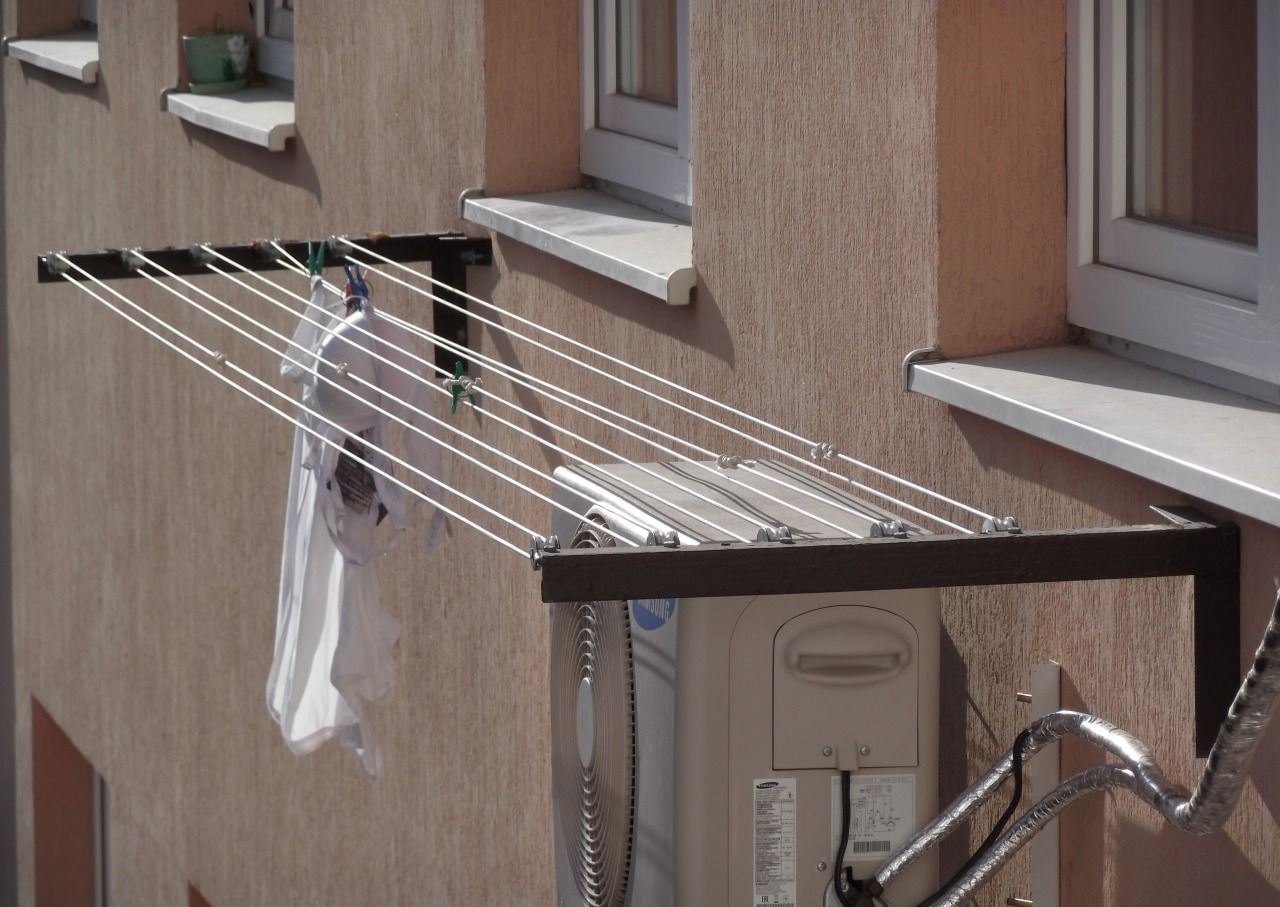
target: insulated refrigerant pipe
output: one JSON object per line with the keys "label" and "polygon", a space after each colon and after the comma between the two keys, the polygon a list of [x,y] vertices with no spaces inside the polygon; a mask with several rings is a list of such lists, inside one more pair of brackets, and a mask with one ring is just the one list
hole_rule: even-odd
{"label": "insulated refrigerant pipe", "polygon": [[[1204,836],[1220,829],[1235,809],[1256,749],[1274,712],[1280,687],[1280,592],[1255,657],[1222,724],[1203,771],[1190,795],[1167,778],[1147,748],[1132,735],[1098,717],[1071,711],[1054,712],[1029,725],[1030,738],[1023,748],[1026,758],[1053,741],[1069,735],[1089,741],[1122,759],[1123,764],[1095,767],[1066,780],[1025,814],[963,875],[929,907],[957,907],[1070,802],[1092,791],[1118,787],[1128,788],[1181,831]],[[970,816],[1011,772],[1012,750],[874,873],[883,887]]]}

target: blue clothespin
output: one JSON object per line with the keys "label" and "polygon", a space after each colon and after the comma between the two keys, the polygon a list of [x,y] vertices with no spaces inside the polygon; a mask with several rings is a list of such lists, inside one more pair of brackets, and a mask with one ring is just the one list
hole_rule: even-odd
{"label": "blue clothespin", "polygon": [[352,266],[344,265],[344,271],[347,277],[347,284],[345,290],[345,301],[349,309],[363,306],[369,300],[370,292],[359,265]]}

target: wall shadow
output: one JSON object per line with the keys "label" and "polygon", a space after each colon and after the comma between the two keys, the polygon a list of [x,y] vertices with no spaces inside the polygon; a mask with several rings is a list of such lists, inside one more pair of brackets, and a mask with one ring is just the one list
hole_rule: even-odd
{"label": "wall shadow", "polygon": [[101,104],[110,111],[111,106],[110,93],[105,77],[100,70],[95,84],[87,85],[74,79],[48,71],[32,64],[20,61],[20,69],[24,82],[42,85],[70,98],[79,98]]}
{"label": "wall shadow", "polygon": [[[1157,832],[1122,820],[1115,829],[1115,856],[1112,862],[1114,881],[1114,904],[1156,903],[1160,891],[1177,890],[1180,903],[1231,905],[1235,907],[1273,907],[1280,902],[1280,887],[1268,879],[1225,833],[1219,832],[1205,837],[1193,837],[1163,823]],[[1212,873],[1204,869],[1214,867]]]}
{"label": "wall shadow", "polygon": [[[968,691],[969,672],[966,664],[944,624],[942,631],[940,650],[940,741],[967,741],[968,719],[971,703]],[[941,746],[939,754],[939,806],[944,809],[972,782],[967,773],[967,746]],[[971,823],[967,821],[961,825],[939,845],[939,878],[941,882],[949,878],[962,866],[969,856],[969,830]]]}
{"label": "wall shadow", "polygon": [[[685,306],[670,306],[655,298],[605,277],[569,264],[558,258],[509,238],[495,235],[495,245],[507,270],[518,272],[555,286],[569,296],[615,319],[630,322],[694,348],[732,366],[735,360],[733,337],[723,311],[710,288],[700,282],[694,290],[692,302]],[[624,356],[625,350],[607,349],[614,355]]]}
{"label": "wall shadow", "polygon": [[304,136],[299,134],[289,141],[284,151],[274,152],[190,123],[182,119],[181,125],[188,144],[205,146],[237,165],[253,171],[271,180],[300,188],[312,196],[318,205],[323,203],[322,185]]}
{"label": "wall shadow", "polygon": [[[507,333],[488,327],[488,335],[497,359],[504,364],[522,372],[527,371]],[[507,381],[511,393],[518,405],[532,415],[551,421],[541,404],[541,396],[528,388],[513,381]],[[537,437],[551,445],[562,446],[556,437],[555,432],[547,425],[532,419],[525,419],[525,427]],[[550,446],[537,445],[549,472],[567,463],[565,458]],[[518,424],[520,420],[514,410],[503,407],[499,415]],[[484,315],[502,324],[502,318],[486,311]],[[487,407],[494,408],[491,398],[481,404]],[[475,368],[475,373],[482,373],[483,369]],[[473,322],[473,330],[480,326]],[[586,451],[581,454],[591,459]]]}

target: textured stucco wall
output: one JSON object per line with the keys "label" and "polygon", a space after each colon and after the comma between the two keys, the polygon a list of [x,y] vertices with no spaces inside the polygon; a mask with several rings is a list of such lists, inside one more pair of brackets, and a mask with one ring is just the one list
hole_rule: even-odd
{"label": "textured stucco wall", "polygon": [[[396,693],[377,714],[388,777],[370,785],[346,753],[330,747],[301,760],[287,753],[261,701],[271,645],[290,432],[69,288],[34,286],[34,256],[43,249],[456,228],[456,193],[469,186],[512,192],[573,184],[577,115],[576,2],[533,3],[388,0],[373,17],[337,0],[307,0],[298,16],[297,147],[276,156],[188,127],[158,111],[158,93],[177,79],[175,10],[160,0],[102,4],[103,85],[89,90],[4,62],[6,251],[21,904],[31,904],[29,697],[35,694],[109,781],[113,900],[125,904],[181,904],[190,881],[215,905],[552,903],[545,616],[527,566],[458,528],[433,552],[411,537],[382,566],[383,603],[403,621]],[[1036,527],[1147,521],[1144,507],[1180,496],[899,389],[901,355],[940,338],[968,351],[1056,337],[1063,308],[1060,137],[1047,122],[1061,110],[1060,7],[1041,19],[1003,3],[692,0],[696,255],[697,304],[677,310],[508,240],[496,241],[496,267],[470,272],[473,290],[759,414]],[[1034,663],[1061,661],[1081,703],[1146,738],[1175,777],[1191,777],[1188,584],[1172,580],[949,592],[944,613],[944,799],[1007,746],[1026,714],[1014,698]],[[1272,733],[1228,834],[1204,843],[1162,831],[1140,807],[1118,796],[1075,809],[1064,824],[1065,903],[1269,904],[1280,881],[1278,735]],[[476,330],[479,348],[719,450],[727,441],[503,337]],[[1280,531],[1246,522],[1243,640],[1253,645],[1272,593]],[[266,356],[135,281],[121,288],[245,362],[273,370]],[[546,510],[455,461],[445,476],[532,526],[546,525]],[[995,134],[1026,150],[1006,158],[1032,202],[1010,228],[1007,194],[982,201],[999,178],[983,169]],[[1022,54],[968,91],[954,84],[967,52],[992,65],[1020,43],[1011,22],[1031,31]],[[464,425],[534,464],[556,466],[544,450],[464,413]],[[1022,860],[978,898],[985,907],[1028,892]],[[426,320],[430,307],[383,282],[374,284],[384,306]],[[518,400],[576,430],[589,427],[520,391]],[[287,324],[248,296],[228,297],[281,329]],[[951,197],[984,204],[982,217],[949,211]],[[1014,278],[1001,251],[1021,235]],[[608,439],[627,457],[644,453],[626,439]]]}

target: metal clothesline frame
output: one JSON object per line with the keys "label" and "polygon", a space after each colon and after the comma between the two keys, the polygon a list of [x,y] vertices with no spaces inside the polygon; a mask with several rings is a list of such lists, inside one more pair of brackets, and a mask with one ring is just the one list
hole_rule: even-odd
{"label": "metal clothesline frame", "polygon": [[[637,548],[545,549],[541,552],[541,598],[545,603],[659,597],[703,597],[955,587],[1182,576],[1193,577],[1195,706],[1194,741],[1197,756],[1207,755],[1240,677],[1240,545],[1238,528],[1182,507],[1152,508],[1166,520],[1165,524],[1117,527],[804,541],[706,544],[683,547],[643,546]],[[467,347],[466,267],[492,264],[491,240],[450,234],[372,235],[362,240],[362,253],[374,249],[384,262],[431,262],[434,286],[446,304],[433,298],[434,334],[453,341],[435,346],[437,365],[448,370]],[[38,282],[133,279],[143,276],[118,250],[88,253],[50,253],[38,259]],[[307,256],[307,242],[262,241],[210,247],[245,271],[291,270],[281,253],[300,259]],[[146,250],[145,256],[174,275],[210,274],[206,260],[187,247]],[[351,260],[343,249],[326,248],[325,266],[336,266]],[[70,274],[56,259],[71,261],[82,274]]]}

